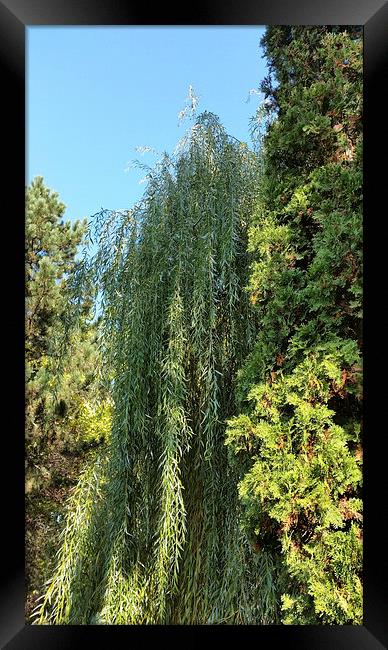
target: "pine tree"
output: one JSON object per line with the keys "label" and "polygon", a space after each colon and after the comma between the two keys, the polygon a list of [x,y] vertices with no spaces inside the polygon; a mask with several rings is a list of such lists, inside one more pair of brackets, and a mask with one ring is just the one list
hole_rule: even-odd
{"label": "pine tree", "polygon": [[80,317],[77,329],[72,327],[69,316],[75,307],[71,303],[69,289],[78,265],[76,254],[84,239],[87,224],[77,221],[72,224],[63,220],[65,207],[56,193],[46,187],[42,178],[36,178],[27,189],[26,198],[26,425],[25,433],[26,543],[26,614],[28,618],[37,594],[41,593],[44,583],[52,569],[65,496],[94,447],[106,439],[110,431],[110,413],[109,390],[101,386],[99,377],[102,366],[97,343],[98,323],[92,323],[93,290],[86,286],[78,301]]}
{"label": "pine tree", "polygon": [[75,255],[86,231],[86,224],[79,221],[72,223],[63,221],[65,206],[59,199],[57,194],[46,187],[42,177],[36,177],[27,189],[26,195],[25,258],[26,288],[26,319],[25,324],[26,364],[26,436],[27,472],[38,457],[47,435],[47,418],[49,406],[53,405],[52,397],[55,368],[53,357],[55,347],[53,344],[62,328],[63,318],[69,307],[67,289],[68,279],[76,264]]}
{"label": "pine tree", "polygon": [[362,267],[362,36],[359,27],[269,27],[262,41],[269,64],[269,77],[263,82],[264,108],[268,129],[263,140],[263,156],[259,198],[249,230],[249,250],[254,256],[249,283],[250,294],[260,325],[256,343],[239,375],[240,416],[230,419],[226,440],[242,478],[238,490],[245,509],[245,531],[257,546],[270,549],[277,569],[274,574],[283,623],[291,624],[322,623],[337,624],[362,623],[361,436],[361,361],[362,339],[361,319]]}

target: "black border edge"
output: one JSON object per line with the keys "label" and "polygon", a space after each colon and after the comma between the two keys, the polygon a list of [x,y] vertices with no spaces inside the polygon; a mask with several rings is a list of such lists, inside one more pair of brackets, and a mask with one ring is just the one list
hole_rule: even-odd
{"label": "black border edge", "polygon": [[374,635],[388,646],[388,577],[386,543],[388,531],[384,494],[387,483],[386,456],[384,452],[384,407],[387,401],[386,390],[382,376],[382,370],[388,362],[385,342],[388,335],[388,317],[387,310],[382,311],[378,295],[381,290],[387,256],[380,215],[384,214],[385,203],[386,171],[381,163],[388,149],[386,104],[382,100],[382,85],[387,76],[388,68],[388,2],[366,22],[364,29],[365,56],[364,61],[364,110],[366,118],[364,128],[364,193],[365,197],[364,242],[365,257],[364,266],[364,372],[365,387],[364,396],[365,431],[364,442],[364,498],[365,504],[364,565],[366,569],[364,577],[364,624]]}
{"label": "black border edge", "polygon": [[2,297],[3,351],[10,351],[10,362],[3,362],[4,381],[1,393],[3,400],[3,413],[9,420],[2,425],[3,443],[3,459],[1,476],[3,480],[1,505],[2,538],[4,551],[1,564],[0,601],[0,641],[1,645],[24,626],[24,467],[24,358],[19,352],[24,349],[24,244],[25,178],[24,165],[25,131],[24,73],[25,57],[25,25],[0,3],[0,61],[2,73],[2,141],[7,140],[8,146],[3,145],[3,159],[5,163],[1,178],[3,182],[2,218],[3,254],[11,253],[3,265]]}
{"label": "black border edge", "polygon": [[179,7],[174,3],[155,3],[151,14],[149,5],[121,0],[110,3],[102,0],[0,0],[26,25],[95,25],[177,25],[245,25],[286,24],[344,24],[363,25],[384,5],[384,0],[314,0],[241,0],[227,3],[222,0],[199,0],[190,12],[190,6],[185,7],[182,2]]}
{"label": "black border edge", "polygon": [[[382,488],[383,479],[386,475],[385,456],[380,450],[384,420],[375,429],[372,425],[372,413],[381,413],[384,402],[384,384],[373,369],[373,359],[383,357],[383,341],[388,332],[387,318],[383,319],[371,297],[373,285],[381,286],[384,241],[373,226],[383,210],[384,166],[378,163],[379,150],[387,151],[384,141],[386,122],[386,113],[382,95],[388,64],[386,37],[388,30],[388,3],[378,0],[328,0],[324,3],[310,0],[264,0],[260,3],[253,0],[244,0],[233,7],[227,7],[218,0],[210,7],[203,2],[190,16],[181,17],[162,6],[159,14],[147,15],[147,8],[131,7],[123,0],[110,4],[97,0],[72,1],[68,0],[8,0],[0,3],[0,61],[5,72],[4,131],[11,134],[15,165],[7,164],[4,174],[4,225],[14,228],[5,241],[12,241],[12,275],[18,287],[5,287],[4,305],[17,304],[6,320],[6,336],[14,341],[17,350],[23,336],[24,308],[20,290],[24,280],[22,254],[24,238],[23,225],[17,215],[24,214],[25,171],[24,166],[25,136],[25,91],[24,87],[25,27],[36,25],[148,25],[173,25],[364,24],[365,62],[365,158],[367,162],[364,167],[365,207],[365,312],[368,316],[365,326],[366,427],[365,456],[365,514],[366,518],[365,551],[365,585],[364,626],[294,627],[278,626],[248,628],[258,641],[283,642],[291,649],[305,650],[381,649],[388,639],[388,622],[385,609],[388,578],[385,564],[387,535]],[[19,433],[24,427],[24,360],[13,359],[7,368],[7,386],[6,405],[17,395],[7,431],[8,456],[12,474],[3,490],[3,521],[9,522],[3,537],[7,547],[3,562],[0,598],[0,644],[9,648],[78,648],[94,636],[100,641],[115,638],[133,642],[146,640],[185,639],[185,626],[125,627],[117,626],[57,627],[24,625],[24,506],[17,512],[15,503],[24,503],[23,440]],[[202,630],[211,635],[216,627],[217,639],[222,631],[218,626],[201,626],[190,631],[194,643],[202,638]],[[225,629],[231,641],[235,632],[241,642],[247,628],[229,627]],[[21,264],[15,264],[15,250],[17,259]]]}

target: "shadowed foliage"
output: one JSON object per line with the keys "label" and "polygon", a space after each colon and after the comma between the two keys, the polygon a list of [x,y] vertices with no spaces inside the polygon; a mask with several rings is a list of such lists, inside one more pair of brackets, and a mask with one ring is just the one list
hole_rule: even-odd
{"label": "shadowed foliage", "polygon": [[273,27],[267,29],[263,42],[270,74],[261,86],[266,99],[258,117],[265,118],[267,129],[262,141],[262,172],[259,196],[249,230],[249,250],[253,256],[248,289],[260,324],[256,342],[238,377],[241,415],[230,420],[226,440],[244,477],[239,486],[240,498],[245,507],[244,528],[257,544],[264,547],[282,567],[278,594],[284,624],[362,624],[362,503],[361,498],[362,318],[362,31],[357,27]]}

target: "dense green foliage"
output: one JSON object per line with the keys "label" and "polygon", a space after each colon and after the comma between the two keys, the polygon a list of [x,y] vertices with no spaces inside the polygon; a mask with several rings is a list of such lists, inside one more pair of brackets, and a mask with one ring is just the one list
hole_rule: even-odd
{"label": "dense green foliage", "polygon": [[80,469],[89,450],[109,435],[111,408],[107,391],[98,380],[101,368],[101,361],[98,346],[98,324],[91,322],[92,292],[86,288],[79,300],[81,316],[77,328],[69,329],[66,324],[68,312],[72,310],[70,299],[70,288],[77,266],[76,253],[84,242],[87,224],[77,221],[72,224],[63,220],[65,207],[56,194],[45,186],[42,178],[38,177],[28,186],[26,194],[26,415],[25,477],[26,499],[26,559],[28,602],[27,613],[34,595],[40,591],[48,572],[52,572],[53,558],[66,496],[70,487],[78,478]]}
{"label": "dense green foliage", "polygon": [[39,486],[45,474],[45,469],[39,473],[40,466],[50,444],[58,444],[70,449],[83,439],[91,439],[93,427],[96,433],[96,439],[107,436],[107,425],[97,432],[95,420],[99,412],[109,413],[109,403],[104,404],[108,394],[97,381],[101,368],[98,341],[98,324],[91,321],[93,294],[89,286],[85,288],[78,301],[80,317],[76,329],[68,326],[68,313],[72,308],[70,289],[79,265],[75,255],[84,242],[88,223],[78,221],[72,222],[62,220],[65,207],[59,200],[58,195],[45,187],[42,177],[37,177],[27,189],[26,199],[26,430],[27,492]]}
{"label": "dense green foliage", "polygon": [[[269,27],[262,41],[270,70],[261,87],[265,99],[253,123],[253,133],[261,134],[256,154],[227,134],[213,114],[201,114],[171,157],[166,155],[149,171],[144,199],[127,212],[100,212],[89,235],[99,248],[93,257],[85,257],[68,280],[70,307],[63,322],[68,335],[82,342],[61,378],[63,401],[74,409],[63,414],[63,421],[73,433],[72,444],[79,448],[92,439],[107,441],[84,470],[70,500],[55,571],[35,615],[38,623],[71,624],[362,624],[362,325],[362,39],[359,27]],[[85,361],[85,345],[94,335],[86,324],[83,301],[92,286],[101,293],[100,348],[90,368]],[[106,378],[105,389],[112,392],[113,407],[75,388],[92,384],[94,373]],[[190,87],[191,116],[197,103]]]}
{"label": "dense green foliage", "polygon": [[361,156],[362,40],[358,28],[296,27],[270,27],[263,40],[271,74],[262,85],[269,127],[263,141],[263,168],[260,193],[249,234],[249,249],[254,256],[249,283],[250,294],[261,327],[254,347],[240,375],[239,392],[243,414],[230,420],[226,441],[234,453],[242,478],[238,489],[245,508],[245,529],[260,547],[271,548],[274,558],[281,560],[277,578],[278,599],[284,623],[362,623],[360,482],[361,348],[362,160]]}

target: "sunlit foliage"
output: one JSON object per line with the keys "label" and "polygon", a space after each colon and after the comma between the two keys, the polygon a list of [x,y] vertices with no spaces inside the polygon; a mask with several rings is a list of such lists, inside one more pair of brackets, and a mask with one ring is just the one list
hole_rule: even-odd
{"label": "sunlit foliage", "polygon": [[173,157],[165,156],[149,174],[145,198],[131,211],[120,213],[102,212],[97,218],[93,240],[98,240],[98,253],[79,273],[79,286],[86,280],[100,287],[106,348],[105,355],[113,381],[114,407],[112,433],[106,456],[85,473],[72,499],[57,568],[39,615],[39,622],[132,624],[155,623],[223,623],[272,622],[272,558],[257,558],[240,529],[236,473],[230,465],[224,444],[225,420],[235,412],[235,376],[253,342],[254,321],[248,317],[249,301],[244,288],[248,280],[247,225],[257,188],[257,166],[255,156],[233,138],[228,137],[215,116],[207,113],[200,115]]}

